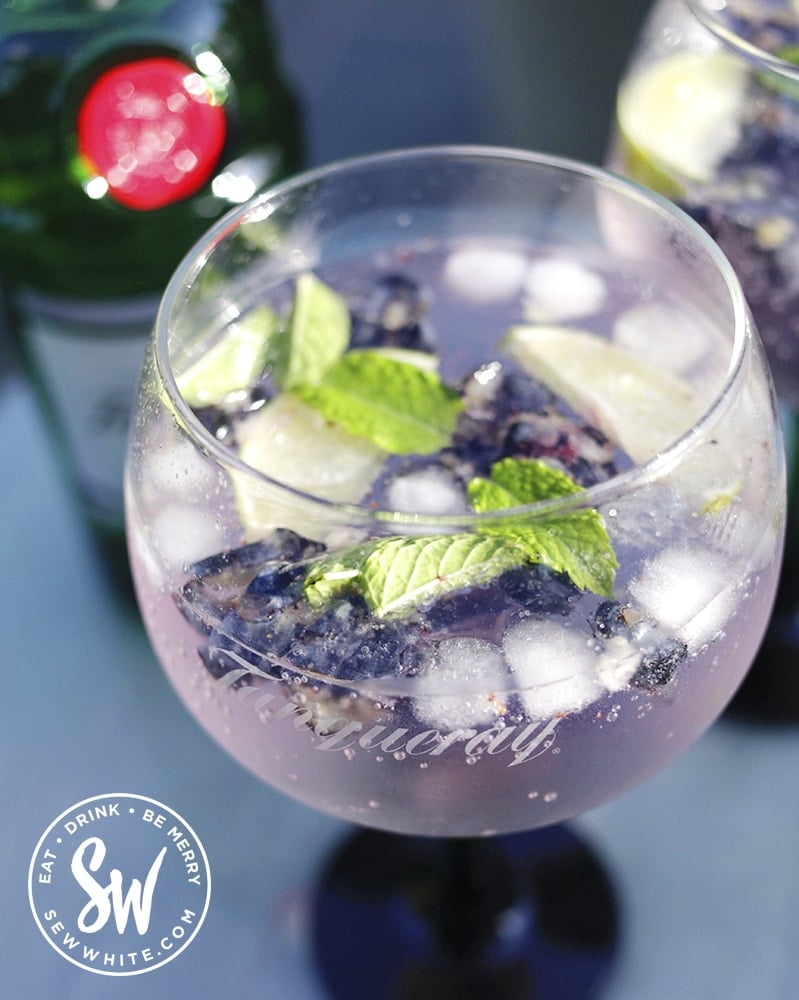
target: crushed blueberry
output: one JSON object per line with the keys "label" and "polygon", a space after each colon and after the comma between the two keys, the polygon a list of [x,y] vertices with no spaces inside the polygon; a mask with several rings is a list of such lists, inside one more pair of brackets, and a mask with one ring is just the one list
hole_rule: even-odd
{"label": "crushed blueberry", "polygon": [[650,651],[645,651],[640,664],[631,681],[636,686],[651,689],[664,686],[672,680],[679,665],[685,658],[687,654],[686,644],[676,639],[670,639]]}
{"label": "crushed blueberry", "polygon": [[295,566],[295,578],[301,571],[298,565],[320,554],[324,547],[288,529],[278,528],[269,533],[264,539],[215,554],[189,567],[189,578],[178,594],[178,605],[186,618],[201,632],[207,633],[211,627],[208,623],[219,623],[241,603],[243,595],[253,586],[258,593],[259,584],[255,582],[262,574],[274,573],[286,581],[287,567]]}
{"label": "crushed blueberry", "polygon": [[454,435],[452,453],[465,478],[477,475],[488,475],[493,463],[503,458],[533,458],[546,460],[568,474],[582,486],[588,487],[616,475],[620,467],[621,457],[614,445],[599,431],[579,420],[575,415],[561,410],[549,390],[526,374],[495,362],[482,368],[463,383],[461,391],[465,406]]}
{"label": "crushed blueberry", "polygon": [[623,606],[616,601],[608,600],[601,603],[594,614],[593,627],[594,632],[598,637],[606,639],[621,635],[629,635],[630,628],[625,619]]}
{"label": "crushed blueberry", "polygon": [[292,584],[302,579],[303,569],[301,565],[284,562],[272,562],[259,571],[249,584],[247,591],[248,596],[261,596],[269,598],[283,596]]}
{"label": "crushed blueberry", "polygon": [[524,614],[560,614],[564,616],[569,614],[579,590],[566,574],[556,572],[541,564],[536,565],[527,565],[506,571],[499,579],[498,584]]}
{"label": "crushed blueberry", "polygon": [[212,405],[194,409],[195,415],[206,430],[219,441],[230,441],[233,432],[231,421],[228,414],[219,406]]}
{"label": "crushed blueberry", "polygon": [[502,457],[548,459],[585,487],[607,480],[617,473],[616,450],[613,444],[595,428],[580,423],[552,409],[545,413],[523,413],[509,425],[502,447]]}
{"label": "crushed blueberry", "polygon": [[666,635],[645,619],[641,619],[633,609],[624,607],[615,601],[610,600],[602,603],[596,610],[593,621],[593,631],[599,637],[605,639],[622,636],[629,640],[642,654],[640,663],[630,682],[634,686],[650,690],[665,686],[672,681],[679,665],[686,659],[688,652],[687,645],[678,638]]}
{"label": "crushed blueberry", "polygon": [[429,307],[429,299],[413,280],[398,274],[388,274],[379,278],[367,293],[354,299],[351,305],[351,347],[360,349],[375,347],[391,347],[432,352],[436,351],[436,340],[434,332],[425,315]]}
{"label": "crushed blueberry", "polygon": [[498,582],[446,594],[434,601],[423,613],[424,629],[432,635],[436,633],[478,635],[490,641],[499,641],[504,621],[513,604]]}

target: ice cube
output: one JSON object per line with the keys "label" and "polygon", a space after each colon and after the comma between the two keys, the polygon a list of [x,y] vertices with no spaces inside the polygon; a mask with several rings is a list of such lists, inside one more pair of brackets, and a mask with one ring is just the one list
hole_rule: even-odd
{"label": "ice cube", "polygon": [[599,665],[592,638],[584,633],[577,632],[561,623],[544,619],[527,619],[510,628],[504,637],[503,646],[506,659],[515,675],[516,686],[527,711],[535,719],[549,718],[559,713],[577,711],[598,698],[604,689],[597,671]]}
{"label": "ice cube", "polygon": [[202,452],[186,441],[180,440],[148,452],[145,458],[140,478],[148,498],[157,498],[167,494],[175,497],[202,496],[211,491],[214,486],[216,475],[211,464]]}
{"label": "ice cube", "polygon": [[526,294],[525,313],[530,321],[557,321],[573,319],[594,314],[602,305],[606,295],[606,287],[602,278],[579,262],[565,258],[550,257],[537,260],[530,266],[524,284],[524,290]]}
{"label": "ice cube", "polygon": [[663,302],[648,302],[633,306],[620,314],[614,325],[612,337],[615,342],[653,364],[674,373],[682,374],[688,371],[718,347],[718,338],[707,322],[703,323],[699,317],[690,315],[684,310]]}
{"label": "ice cube", "polygon": [[417,680],[417,689],[420,693],[414,699],[414,710],[420,721],[443,731],[489,724],[493,722],[504,712],[503,693],[507,680],[499,647],[485,640],[471,637],[454,637],[440,642],[435,651],[421,666]]}
{"label": "ice cube", "polygon": [[717,553],[705,547],[695,546],[689,549],[682,547],[669,548],[644,561],[639,575],[630,582],[629,592],[637,607],[666,629],[679,635],[691,651],[710,641],[723,630],[725,621],[733,609],[734,591],[726,565]]}
{"label": "ice cube", "polygon": [[163,507],[151,521],[152,538],[155,549],[159,552],[165,565],[179,573],[189,565],[220,551],[225,545],[224,531],[215,517],[209,511],[190,504],[177,502]]}
{"label": "ice cube", "polygon": [[460,514],[468,511],[468,506],[463,486],[446,469],[432,467],[397,476],[389,483],[387,490],[387,503],[390,508],[397,511],[433,515]]}
{"label": "ice cube", "polygon": [[606,689],[610,692],[615,692],[623,689],[635,674],[643,658],[642,651],[632,642],[623,635],[616,635],[606,640],[604,650],[599,657],[597,670],[599,678]]}
{"label": "ice cube", "polygon": [[464,247],[452,252],[445,263],[443,274],[445,283],[460,295],[470,301],[487,303],[508,300],[520,291],[527,267],[526,257],[516,251],[505,248],[481,245],[472,247]]}

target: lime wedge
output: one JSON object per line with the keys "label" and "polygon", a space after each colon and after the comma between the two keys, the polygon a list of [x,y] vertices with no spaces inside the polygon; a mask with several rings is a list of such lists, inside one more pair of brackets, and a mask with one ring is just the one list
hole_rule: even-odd
{"label": "lime wedge", "polygon": [[280,373],[281,384],[288,390],[304,384],[314,385],[319,383],[329,369],[344,353],[350,339],[350,317],[346,300],[312,272],[304,272],[297,277],[294,302],[288,328],[289,340],[287,357]]}
{"label": "lime wedge", "polygon": [[[352,435],[339,426],[329,423],[322,414],[290,394],[283,394],[243,420],[236,431],[241,459],[250,466],[277,481],[318,497],[340,502],[356,502],[365,494],[381,469],[387,453],[367,440]],[[278,524],[296,529],[314,538],[313,526],[290,522],[291,506],[285,496],[272,492],[267,500],[267,494],[238,476],[235,480],[237,512],[248,534],[252,537]],[[276,509],[275,503],[283,504],[283,510]]]}
{"label": "lime wedge", "polygon": [[199,407],[219,404],[232,393],[249,387],[264,372],[271,343],[280,325],[279,317],[266,305],[255,309],[243,320],[231,325],[220,340],[182,374],[177,379],[178,388],[190,406]]}
{"label": "lime wedge", "polygon": [[437,354],[409,348],[389,347],[376,347],[368,349],[381,357],[411,365],[431,374],[437,374],[439,369],[439,358]]}
{"label": "lime wedge", "polygon": [[744,61],[724,52],[680,51],[629,77],[620,89],[617,105],[620,151],[626,172],[635,179],[669,197],[679,196],[686,181],[705,183],[711,180],[724,157],[734,149],[740,138],[742,112],[747,86],[748,72]]}
{"label": "lime wedge", "polygon": [[501,345],[530,374],[542,382],[584,419],[601,430],[637,463],[648,460],[690,429],[699,414],[699,406],[690,384],[678,375],[649,364],[630,352],[592,333],[563,327],[519,326],[511,328]]}

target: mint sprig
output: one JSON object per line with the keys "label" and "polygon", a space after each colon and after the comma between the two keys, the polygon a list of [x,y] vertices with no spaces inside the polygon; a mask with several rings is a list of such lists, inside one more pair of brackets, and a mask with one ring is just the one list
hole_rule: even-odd
{"label": "mint sprig", "polygon": [[[528,563],[546,565],[556,572],[568,574],[577,587],[610,597],[618,564],[601,517],[594,509],[578,509],[559,514],[545,515],[524,513],[480,521],[475,532],[415,537],[392,537],[371,542],[320,560],[306,576],[305,593],[310,603],[317,607],[351,590],[362,595],[377,617],[396,617],[448,592],[485,583],[509,569]],[[584,492],[572,478],[536,460],[505,459],[493,465],[490,478],[477,477],[468,484],[469,499],[477,513],[497,512]]]}
{"label": "mint sprig", "polygon": [[526,554],[515,547],[512,541],[498,536],[492,537],[461,533],[419,537],[390,537],[346,551],[339,556],[321,560],[306,576],[305,591],[309,603],[318,607],[350,590],[360,593],[378,617],[398,617],[429,600],[448,592],[484,582],[526,561]]}
{"label": "mint sprig", "polygon": [[437,374],[370,350],[350,351],[332,365],[317,385],[298,385],[295,390],[305,402],[317,409],[330,421],[339,424],[354,435],[367,438],[387,451],[397,454],[430,454],[448,445],[463,406],[460,396],[443,384]]}
{"label": "mint sprig", "polygon": [[[564,513],[540,515],[520,514],[518,518],[508,517],[483,523],[480,530],[510,538],[526,552],[531,562],[545,564],[555,571],[566,573],[581,590],[589,590],[602,596],[610,597],[618,563],[602,519],[595,509],[577,509]],[[490,479],[476,477],[467,486],[467,494],[474,509],[479,513],[505,510],[585,492],[572,478],[538,460],[505,459],[493,464]]]}
{"label": "mint sprig", "polygon": [[293,306],[287,323],[273,343],[273,362],[276,381],[285,391],[292,392],[321,413],[330,422],[395,454],[429,454],[447,446],[463,406],[459,395],[443,384],[434,367],[416,364],[404,357],[393,356],[380,349],[347,350],[350,339],[350,315],[345,299],[310,271],[297,277]]}
{"label": "mint sprig", "polygon": [[379,617],[392,617],[401,615],[428,600],[452,591],[486,582],[509,569],[525,562],[525,554],[514,546],[512,539],[468,534],[455,534],[418,538],[401,537],[384,540],[365,559],[360,571],[360,579],[367,602]]}

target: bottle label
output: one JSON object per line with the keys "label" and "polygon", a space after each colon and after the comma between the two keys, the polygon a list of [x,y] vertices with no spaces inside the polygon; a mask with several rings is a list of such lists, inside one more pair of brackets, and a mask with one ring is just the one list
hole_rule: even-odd
{"label": "bottle label", "polygon": [[27,293],[19,300],[20,332],[48,398],[82,496],[93,514],[120,528],[124,522],[123,475],[129,421],[145,349],[158,304],[157,297],[109,303],[66,302]]}
{"label": "bottle label", "polygon": [[108,195],[132,210],[147,211],[162,207],[192,195],[207,182],[222,153],[227,129],[226,115],[222,105],[226,97],[225,74],[218,60],[206,51],[205,60],[210,75],[206,76],[177,59],[160,57],[146,58],[119,64],[97,77],[84,97],[78,113],[77,130],[80,169],[87,194],[95,199]]}

